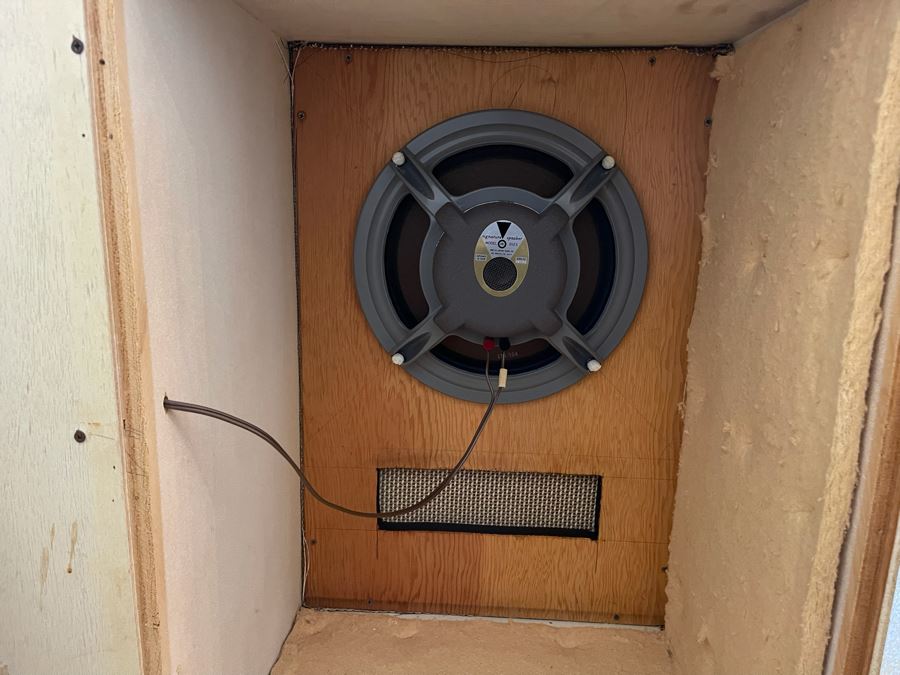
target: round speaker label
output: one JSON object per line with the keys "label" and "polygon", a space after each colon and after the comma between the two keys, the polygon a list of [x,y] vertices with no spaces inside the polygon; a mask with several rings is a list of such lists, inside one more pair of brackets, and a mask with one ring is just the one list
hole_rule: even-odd
{"label": "round speaker label", "polygon": [[491,223],[480,234],[474,252],[474,268],[476,279],[484,291],[495,297],[504,297],[514,292],[521,284],[528,269],[529,257],[528,242],[521,228],[512,221],[499,220]]}

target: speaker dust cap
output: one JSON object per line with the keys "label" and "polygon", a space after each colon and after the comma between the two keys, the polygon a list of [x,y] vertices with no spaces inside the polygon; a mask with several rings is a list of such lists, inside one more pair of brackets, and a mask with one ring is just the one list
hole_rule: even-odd
{"label": "speaker dust cap", "polygon": [[609,154],[581,132],[548,116],[518,110],[484,110],[449,119],[423,132],[395,154],[378,175],[360,211],[354,248],[355,279],[360,304],[373,332],[385,350],[415,378],[451,396],[472,401],[488,401],[482,342],[485,337],[510,339],[507,361],[510,377],[502,402],[521,402],[552,394],[574,383],[603,361],[622,339],[635,317],[643,292],[647,268],[647,241],[642,213],[630,185]]}

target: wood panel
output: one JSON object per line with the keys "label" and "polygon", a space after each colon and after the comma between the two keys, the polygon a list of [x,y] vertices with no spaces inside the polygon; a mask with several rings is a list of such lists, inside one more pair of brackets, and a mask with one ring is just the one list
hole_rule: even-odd
{"label": "wood panel", "polygon": [[437,533],[381,532],[371,522],[329,513],[307,498],[307,531],[312,550],[307,602],[312,605],[662,623],[666,556],[682,422],[679,413],[686,363],[686,333],[695,292],[708,131],[706,122],[715,92],[711,57],[674,50],[616,53],[400,49],[306,49],[299,52],[296,71],[297,151],[304,447],[306,464],[326,496],[360,507],[374,508],[376,466],[448,466],[466,444],[483,408],[430,390],[393,365],[372,334],[357,304],[352,271],[352,243],[358,211],[376,174],[396,150],[420,132],[450,116],[491,107],[511,107],[545,113],[579,128],[613,154],[635,189],[647,223],[651,254],[645,295],[632,329],[599,374],[547,399],[498,408],[471,462],[471,468],[580,472],[605,475],[600,540]]}
{"label": "wood panel", "polygon": [[133,105],[128,109],[133,129],[133,166],[137,188],[134,215],[140,219],[140,261],[147,291],[143,346],[152,366],[146,401],[148,415],[154,417],[162,543],[166,599],[162,618],[167,628],[168,673],[262,673],[271,667],[301,601],[301,495],[296,478],[278,457],[254,452],[254,441],[238,430],[205,419],[162,410],[162,396],[205,403],[255,420],[298,456],[300,444],[291,134],[288,87],[282,58],[268,30],[230,1],[133,0],[122,6],[127,51],[126,72]]}
{"label": "wood panel", "polygon": [[798,4],[797,0],[606,0],[568,0],[564,3],[538,2],[507,3],[472,0],[431,0],[424,2],[350,0],[329,4],[327,12],[319,2],[278,0],[241,0],[241,5],[280,35],[292,39],[331,43],[371,44],[551,46],[588,47],[604,46],[713,45],[735,42],[772,22]]}
{"label": "wood panel", "polygon": [[5,241],[0,249],[0,351],[2,355],[0,405],[4,417],[0,445],[0,674],[51,673],[62,675],[93,673],[140,674],[142,670],[126,503],[123,431],[118,408],[109,292],[104,251],[90,73],[85,10],[82,0],[50,3],[8,2],[0,3],[0,21],[7,31],[0,87],[0,146],[5,151],[0,177],[0,227]]}
{"label": "wood panel", "polygon": [[825,672],[846,675],[869,672],[872,665],[881,659],[895,591],[891,586],[900,554],[894,550],[900,510],[900,250],[896,236],[900,229],[900,211],[895,211],[894,244],[882,308],[883,318],[876,343],[872,377],[867,396],[867,412],[861,452],[859,477],[850,526],[844,546],[835,603],[835,618]]}
{"label": "wood panel", "polygon": [[119,408],[122,420],[124,452],[123,465],[128,508],[131,551],[135,589],[142,670],[145,675],[154,675],[169,672],[167,623],[163,619],[165,612],[165,582],[163,574],[162,538],[151,365],[149,355],[145,288],[140,250],[139,225],[135,206],[134,161],[125,61],[124,33],[121,0],[89,0],[85,2],[88,53],[90,61],[101,212],[105,244],[116,362]]}

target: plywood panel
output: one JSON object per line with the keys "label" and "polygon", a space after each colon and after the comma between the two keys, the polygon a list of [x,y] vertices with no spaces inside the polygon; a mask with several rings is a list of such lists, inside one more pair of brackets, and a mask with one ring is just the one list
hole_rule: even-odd
{"label": "plywood panel", "polygon": [[646,293],[634,326],[599,374],[547,399],[498,408],[472,460],[472,468],[598,473],[605,476],[600,541],[439,533],[378,532],[366,521],[330,514],[307,500],[312,545],[309,602],[319,605],[498,614],[661,623],[665,562],[681,426],[679,411],[685,371],[685,336],[693,302],[700,241],[698,214],[703,204],[709,110],[714,93],[710,57],[672,50],[622,53],[336,49],[313,48],[299,52],[296,79],[296,107],[306,115],[297,123],[305,462],[330,498],[374,509],[376,466],[447,467],[465,446],[481,414],[481,406],[437,394],[392,365],[370,331],[357,304],[352,272],[352,242],[357,214],[374,177],[394,151],[424,129],[450,116],[488,107],[513,107],[552,115],[584,131],[612,153],[633,184],[646,218],[651,254]]}
{"label": "plywood panel", "polygon": [[[0,72],[0,145],[4,155],[0,172],[0,288],[4,289],[0,306],[0,410],[3,416],[0,444],[0,673],[79,675],[86,673],[141,674],[142,670],[129,540],[123,458],[123,434],[117,399],[114,352],[95,149],[97,142],[91,106],[91,82],[88,50],[72,49],[73,35],[87,41],[85,7],[81,0],[39,3],[18,1],[0,3],[0,22],[6,31],[4,64]],[[84,433],[83,443],[74,440],[77,429]]]}
{"label": "plywood panel", "polygon": [[231,2],[213,0],[137,0],[123,3],[127,71],[134,133],[135,216],[140,222],[140,260],[147,288],[146,324],[140,334],[151,363],[147,415],[154,418],[159,480],[160,515],[167,600],[162,620],[168,627],[169,673],[268,673],[300,605],[301,550],[300,495],[296,478],[278,457],[266,452],[247,434],[208,419],[162,411],[162,396],[204,403],[240,414],[264,426],[293,453],[300,445],[294,243],[288,83],[273,34]]}
{"label": "plywood panel", "polygon": [[732,42],[749,34],[798,4],[801,0],[608,0],[557,0],[553,2],[480,2],[476,0],[432,0],[415,3],[402,0],[385,0],[375,3],[364,0],[344,0],[339,3],[328,3],[321,0],[237,0],[240,4],[267,23],[278,34],[290,39],[339,43],[370,44],[553,46],[606,46],[713,45]]}
{"label": "plywood panel", "polygon": [[116,369],[124,449],[123,465],[128,508],[131,549],[142,666],[143,672],[149,674],[169,672],[167,622],[163,620],[165,612],[165,587],[155,434],[152,400],[152,370],[147,342],[146,291],[140,259],[140,239],[136,213],[131,129],[128,100],[124,29],[119,0],[87,0],[85,4],[87,36],[86,42],[91,68],[101,212],[105,239]]}
{"label": "plywood panel", "polygon": [[[667,543],[610,542],[544,537],[488,536],[454,533],[319,530],[309,532],[311,569],[327,569],[334,573],[310,575],[306,603],[313,606],[433,612],[438,609],[443,613],[645,623],[665,600]],[[553,546],[563,540],[566,546]]]}

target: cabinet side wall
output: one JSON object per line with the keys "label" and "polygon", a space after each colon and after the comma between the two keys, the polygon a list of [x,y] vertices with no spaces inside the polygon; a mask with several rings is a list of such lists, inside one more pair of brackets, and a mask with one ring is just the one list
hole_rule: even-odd
{"label": "cabinet side wall", "polygon": [[80,0],[44,3],[15,0],[0,5],[0,22],[6,30],[3,65],[0,69],[0,231],[5,239],[0,249],[0,409],[4,418],[0,444],[0,673],[122,673],[139,673],[141,668],[126,509],[122,429],[118,411],[109,296],[98,189],[84,5]]}
{"label": "cabinet side wall", "polygon": [[683,673],[820,673],[829,633],[837,567],[854,488],[873,344],[879,325],[884,277],[890,259],[893,215],[900,165],[900,100],[898,85],[898,1],[813,2],[754,36],[717,64],[720,81],[714,113],[698,295],[690,332],[685,426],[671,542],[666,626],[677,669]]}
{"label": "cabinet side wall", "polygon": [[163,620],[167,622],[171,668],[183,672],[253,673],[269,671],[291,626],[300,601],[301,569],[300,491],[295,475],[269,447],[245,432],[212,420],[161,410],[163,396],[206,404],[232,412],[264,427],[296,456],[299,440],[299,413],[289,86],[277,37],[242,9],[228,1],[135,0],[124,5],[125,40],[133,132],[136,200],[146,292],[147,344],[152,372],[166,603]]}

